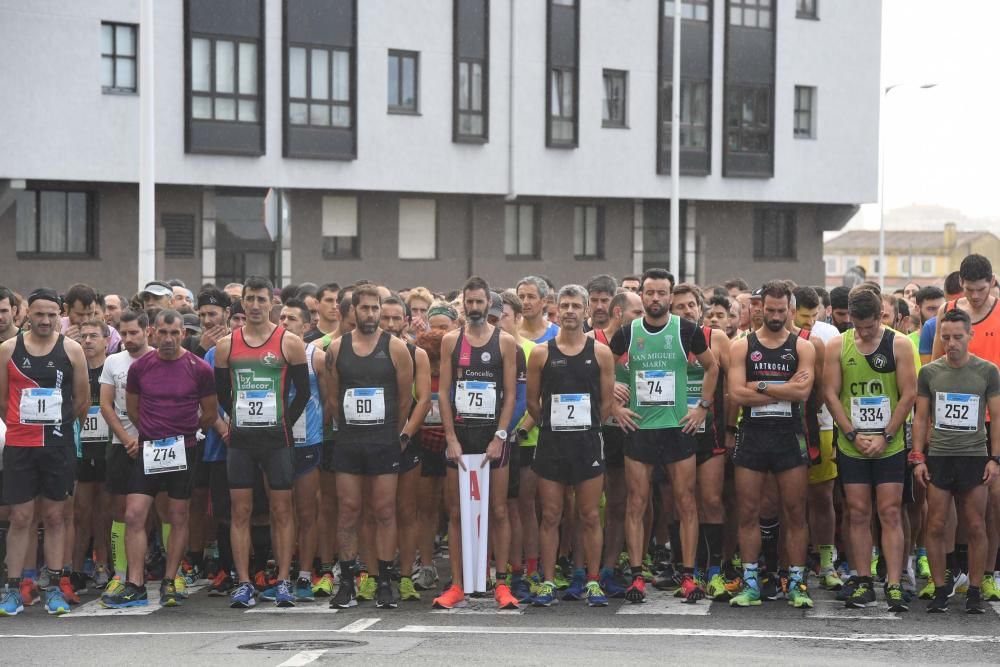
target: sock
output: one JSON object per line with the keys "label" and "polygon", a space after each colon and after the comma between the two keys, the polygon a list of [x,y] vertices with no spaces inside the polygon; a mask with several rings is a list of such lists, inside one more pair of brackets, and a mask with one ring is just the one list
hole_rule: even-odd
{"label": "sock", "polygon": [[723,524],[704,524],[701,528],[701,534],[705,537],[699,542],[704,542],[707,556],[707,560],[703,561],[699,560],[699,565],[704,564],[709,578],[710,578],[721,571],[723,542]]}
{"label": "sock", "polygon": [[758,567],[757,563],[744,563],[743,576],[744,583],[749,587],[759,591],[758,576]]}
{"label": "sock", "polygon": [[819,550],[821,571],[825,571],[832,570],[835,557],[835,549],[834,545],[819,545]]}
{"label": "sock", "polygon": [[905,571],[911,573],[915,572],[915,563],[916,559],[913,555],[909,555],[907,561]]}
{"label": "sock", "polygon": [[532,558],[526,558],[526,571],[529,576],[538,572],[538,557]]}
{"label": "sock", "polygon": [[946,553],[946,569],[950,570],[954,573],[957,568],[957,559],[955,550],[950,552]]}
{"label": "sock", "polygon": [[169,543],[169,537],[171,530],[171,525],[166,522],[161,523],[161,527],[162,545],[165,552]]}
{"label": "sock", "polygon": [[681,564],[683,559],[683,545],[681,540],[680,527],[678,520],[670,523],[669,529],[671,552],[672,559],[675,565]]}
{"label": "sock", "polygon": [[779,567],[778,552],[780,532],[780,526],[778,517],[771,518],[760,518],[759,523],[761,538],[761,550],[766,568],[771,572],[776,572]]}
{"label": "sock", "polygon": [[630,569],[631,575],[633,579],[640,577],[642,577],[642,566],[641,565],[637,566],[631,566]]}
{"label": "sock", "polygon": [[927,552],[925,547],[923,546],[917,546],[916,549],[916,554],[918,558],[927,556]]}
{"label": "sock", "polygon": [[60,585],[60,581],[62,574],[60,570],[54,570],[50,568],[46,568],[48,576],[49,582],[48,590],[59,590]]}
{"label": "sock", "polygon": [[379,571],[376,577],[379,584],[390,584],[390,574],[392,565],[392,561],[378,560]]}
{"label": "sock", "polygon": [[125,546],[125,535],[126,527],[124,522],[120,521],[113,521],[111,528],[111,551],[113,566],[116,575],[124,580],[127,569],[127,554]]}
{"label": "sock", "polygon": [[789,568],[789,573],[790,587],[802,582],[804,577],[805,568],[801,566],[793,566]]}
{"label": "sock", "polygon": [[573,571],[573,579],[582,580],[586,578],[586,572],[585,568],[579,567],[575,567]]}
{"label": "sock", "polygon": [[22,570],[21,578],[26,579],[38,580],[38,570],[34,568],[30,569],[26,568]]}
{"label": "sock", "polygon": [[311,572],[306,570],[300,570],[298,575],[299,579],[304,579],[310,582],[311,584]]}
{"label": "sock", "polygon": [[599,581],[600,575],[598,574],[587,574],[587,580],[588,582],[593,581]]}
{"label": "sock", "polygon": [[968,544],[955,543],[955,547],[956,565],[962,573],[968,573]]}

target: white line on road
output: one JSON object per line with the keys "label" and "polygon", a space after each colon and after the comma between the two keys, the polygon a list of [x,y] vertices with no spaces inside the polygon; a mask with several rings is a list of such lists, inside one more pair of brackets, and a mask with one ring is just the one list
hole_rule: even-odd
{"label": "white line on road", "polygon": [[804,617],[808,619],[866,620],[900,620],[901,616],[897,613],[889,612],[886,606],[882,605],[858,609],[844,607],[844,602],[834,600],[814,599],[815,609],[805,610]]}
{"label": "white line on road", "polygon": [[317,650],[307,650],[296,654],[278,665],[278,667],[301,667],[313,662],[326,653],[327,649],[319,649]]}
{"label": "white line on road", "polygon": [[347,633],[359,633],[366,630],[377,623],[382,619],[376,618],[362,618],[338,630],[338,632]]}
{"label": "white line on road", "polygon": [[245,611],[246,614],[278,614],[282,615],[309,614],[333,614],[339,611],[336,607],[332,609],[324,605],[325,606],[306,606],[287,608],[281,608],[270,606],[265,607],[259,606]]}
{"label": "white line on road", "polygon": [[624,601],[615,614],[634,615],[697,615],[702,616],[710,614],[711,600],[705,600],[699,603],[683,603],[680,598],[675,598],[671,595],[650,595],[645,603],[635,604]]}

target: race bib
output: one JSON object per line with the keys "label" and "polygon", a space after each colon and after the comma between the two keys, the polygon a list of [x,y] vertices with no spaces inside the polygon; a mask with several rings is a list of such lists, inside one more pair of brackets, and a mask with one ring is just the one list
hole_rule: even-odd
{"label": "race bib", "polygon": [[473,381],[456,381],[455,402],[458,415],[464,418],[481,419],[494,419],[496,415],[496,386],[495,382]]}
{"label": "race bib", "polygon": [[891,415],[890,399],[886,396],[871,396],[867,397],[851,397],[851,418],[854,428],[861,432],[884,432],[889,423]]}
{"label": "race bib", "polygon": [[143,442],[143,464],[145,474],[150,475],[187,470],[187,464],[184,436],[175,436],[157,440]]}
{"label": "race bib", "polygon": [[636,371],[635,385],[636,389],[636,405],[642,407],[652,406],[669,407],[675,405],[675,376],[674,371],[652,370]]}
{"label": "race bib", "polygon": [[979,414],[980,396],[971,394],[936,392],[935,405],[935,428],[948,431],[974,432],[978,430],[979,424]]}
{"label": "race bib", "polygon": [[237,392],[236,410],[236,426],[246,428],[277,426],[277,400],[275,392],[270,390],[241,390]]}
{"label": "race bib", "polygon": [[[690,410],[699,406],[700,400],[700,396],[696,397],[694,396],[689,396],[687,400],[688,409]],[[698,434],[706,433],[707,418],[698,428],[696,432]]]}
{"label": "race bib", "polygon": [[384,388],[354,388],[346,390],[343,402],[345,419],[347,424],[357,426],[377,425],[384,424],[385,418]]}
{"label": "race bib", "polygon": [[303,413],[293,426],[293,443],[296,445],[306,444],[307,431],[306,426],[306,414],[304,411]]}
{"label": "race bib", "polygon": [[80,439],[84,442],[106,442],[109,437],[109,426],[100,411],[100,406],[92,406],[88,409],[88,413],[84,421]]}
{"label": "race bib", "polygon": [[[792,418],[792,407],[790,401],[778,401],[762,406],[752,406],[750,412],[752,418]],[[785,384],[779,381],[777,382],[768,382],[769,385],[776,384]]]}
{"label": "race bib", "polygon": [[550,426],[552,431],[579,431],[591,429],[591,398],[589,393],[586,394],[553,394],[551,398],[550,419]]}
{"label": "race bib", "polygon": [[433,392],[431,398],[431,403],[430,408],[424,420],[424,426],[434,426],[442,424],[439,401],[439,393]]}
{"label": "race bib", "polygon": [[47,388],[29,388],[21,391],[19,410],[21,424],[32,425],[58,425],[62,423],[62,392],[55,389]]}

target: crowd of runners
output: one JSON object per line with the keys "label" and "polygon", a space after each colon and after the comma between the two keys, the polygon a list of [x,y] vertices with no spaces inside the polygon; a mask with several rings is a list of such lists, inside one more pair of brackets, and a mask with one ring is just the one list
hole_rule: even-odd
{"label": "crowd of runners", "polygon": [[927,612],[946,612],[955,593],[963,594],[966,613],[984,613],[984,601],[1000,601],[1000,431],[990,434],[990,415],[1000,415],[1000,312],[996,279],[989,258],[970,254],[941,286],[911,284],[891,294],[872,282],[828,291],[777,279],[753,288],[740,278],[709,287],[677,282],[666,269],[555,287],[546,277],[528,276],[505,289],[473,276],[446,293],[360,282],[295,285],[276,290],[266,278],[191,290],[178,280],[151,282],[130,299],[81,284],[20,294],[0,286],[0,413],[3,435],[0,542],[6,568],[0,616],[12,616],[39,602],[50,614],[66,614],[89,591],[107,608],[182,604],[194,583],[207,578],[208,595],[228,597],[231,606],[323,604],[344,610],[365,601],[390,609],[428,596],[439,609],[465,605],[458,474],[465,454],[482,454],[489,467],[489,593],[501,609],[576,600],[599,608],[615,597],[642,604],[651,585],[691,604],[709,598],[748,608],[771,599],[810,609],[814,587],[832,590],[848,608],[884,605],[892,612],[907,612],[914,598],[927,599]]}

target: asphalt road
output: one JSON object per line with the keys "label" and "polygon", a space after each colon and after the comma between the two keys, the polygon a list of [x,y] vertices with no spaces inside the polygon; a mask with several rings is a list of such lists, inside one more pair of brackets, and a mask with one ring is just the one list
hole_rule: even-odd
{"label": "asphalt road", "polygon": [[93,593],[83,596],[83,604],[64,617],[49,617],[38,604],[14,618],[0,619],[0,663],[23,665],[220,665],[232,660],[241,667],[352,664],[378,665],[463,663],[468,664],[607,664],[625,659],[634,664],[675,662],[704,664],[873,665],[900,664],[1000,664],[1000,602],[979,617],[964,614],[964,599],[956,595],[947,615],[926,615],[926,602],[915,601],[909,613],[889,614],[881,601],[878,608],[847,610],[826,591],[814,591],[816,610],[795,610],[781,600],[750,609],[732,609],[727,604],[706,601],[690,606],[655,590],[647,603],[638,606],[614,599],[607,608],[589,608],[583,602],[563,602],[553,607],[498,612],[491,599],[471,600],[466,610],[431,610],[431,592],[418,602],[402,603],[398,610],[380,610],[366,602],[351,610],[330,610],[325,599],[280,611],[267,602],[252,610],[230,610],[227,599],[208,597],[202,587],[180,608],[160,608],[152,584],[150,607],[125,610],[101,610]]}

